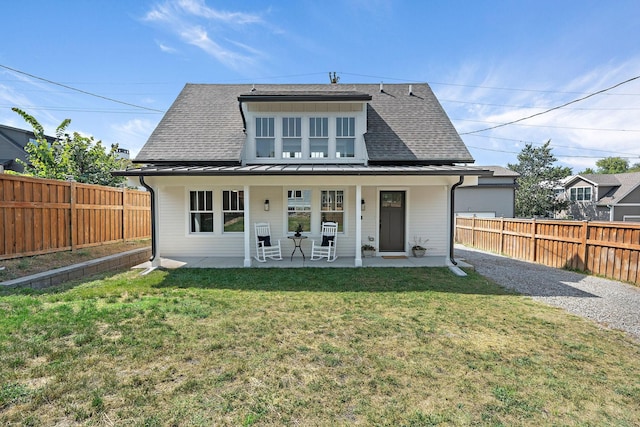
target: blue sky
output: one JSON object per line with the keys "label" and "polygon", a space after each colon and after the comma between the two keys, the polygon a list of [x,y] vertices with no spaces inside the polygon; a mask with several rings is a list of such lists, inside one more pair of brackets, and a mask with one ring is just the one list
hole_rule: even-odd
{"label": "blue sky", "polygon": [[[636,0],[438,1],[345,0],[319,1],[111,0],[24,0],[1,3],[3,22],[0,33],[0,123],[21,128],[29,128],[10,108],[17,105],[37,118],[51,135],[65,117],[73,120],[69,129],[93,136],[107,144],[116,143],[137,153],[185,83],[328,83],[328,72],[337,72],[342,83],[429,83],[479,165],[503,165],[517,162],[516,156],[527,142],[539,145],[549,140],[559,163],[580,171],[606,156],[628,157],[630,163],[640,162],[640,79],[532,119],[486,131],[465,134],[535,114],[640,76],[640,2]],[[61,85],[122,102],[115,102],[76,91]]]}

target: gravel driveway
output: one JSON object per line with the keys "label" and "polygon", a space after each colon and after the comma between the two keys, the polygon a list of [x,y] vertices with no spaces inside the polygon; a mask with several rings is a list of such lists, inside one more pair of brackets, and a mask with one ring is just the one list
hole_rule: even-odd
{"label": "gravel driveway", "polygon": [[621,282],[549,267],[538,264],[521,261],[459,245],[455,245],[455,256],[473,266],[478,273],[493,280],[506,288],[512,289],[522,294],[531,296],[535,299],[564,309],[571,313],[591,319],[607,327],[625,331],[640,341],[640,288]]}

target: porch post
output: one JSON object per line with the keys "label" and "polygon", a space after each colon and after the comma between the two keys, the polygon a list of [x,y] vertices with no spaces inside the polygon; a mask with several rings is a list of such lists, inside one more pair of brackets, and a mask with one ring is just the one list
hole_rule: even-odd
{"label": "porch post", "polygon": [[251,233],[250,210],[251,206],[250,199],[250,188],[247,184],[244,187],[244,267],[251,267]]}
{"label": "porch post", "polygon": [[361,208],[362,192],[361,184],[357,184],[356,187],[355,208],[356,214],[356,225],[355,248],[355,267],[362,267],[361,243],[362,233],[362,212]]}

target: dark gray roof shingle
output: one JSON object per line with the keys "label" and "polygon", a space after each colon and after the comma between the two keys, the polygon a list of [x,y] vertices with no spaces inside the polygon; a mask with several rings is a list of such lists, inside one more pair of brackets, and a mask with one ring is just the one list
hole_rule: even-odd
{"label": "dark gray roof shingle", "polygon": [[372,95],[367,107],[367,131],[365,141],[370,163],[413,163],[436,164],[470,163],[474,161],[437,99],[427,84],[412,84],[412,95],[407,84],[385,84],[382,93],[378,84],[306,84],[256,85],[254,90],[248,85],[187,84],[169,109],[137,156],[135,161],[146,163],[201,162],[219,163],[240,162],[245,138],[238,96],[281,95],[316,95],[325,94],[335,96]]}

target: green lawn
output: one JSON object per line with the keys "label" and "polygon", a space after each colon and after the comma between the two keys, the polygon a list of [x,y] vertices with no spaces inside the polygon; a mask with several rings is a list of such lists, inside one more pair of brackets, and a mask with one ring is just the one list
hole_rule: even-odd
{"label": "green lawn", "polygon": [[471,271],[465,279],[455,276],[447,269],[252,269],[156,271],[142,278],[133,271],[43,292],[0,290],[0,425],[128,425],[153,426],[178,425],[378,425],[401,426],[455,425],[521,425],[632,426],[640,424],[640,344],[618,332],[605,330],[592,323],[509,292]]}

